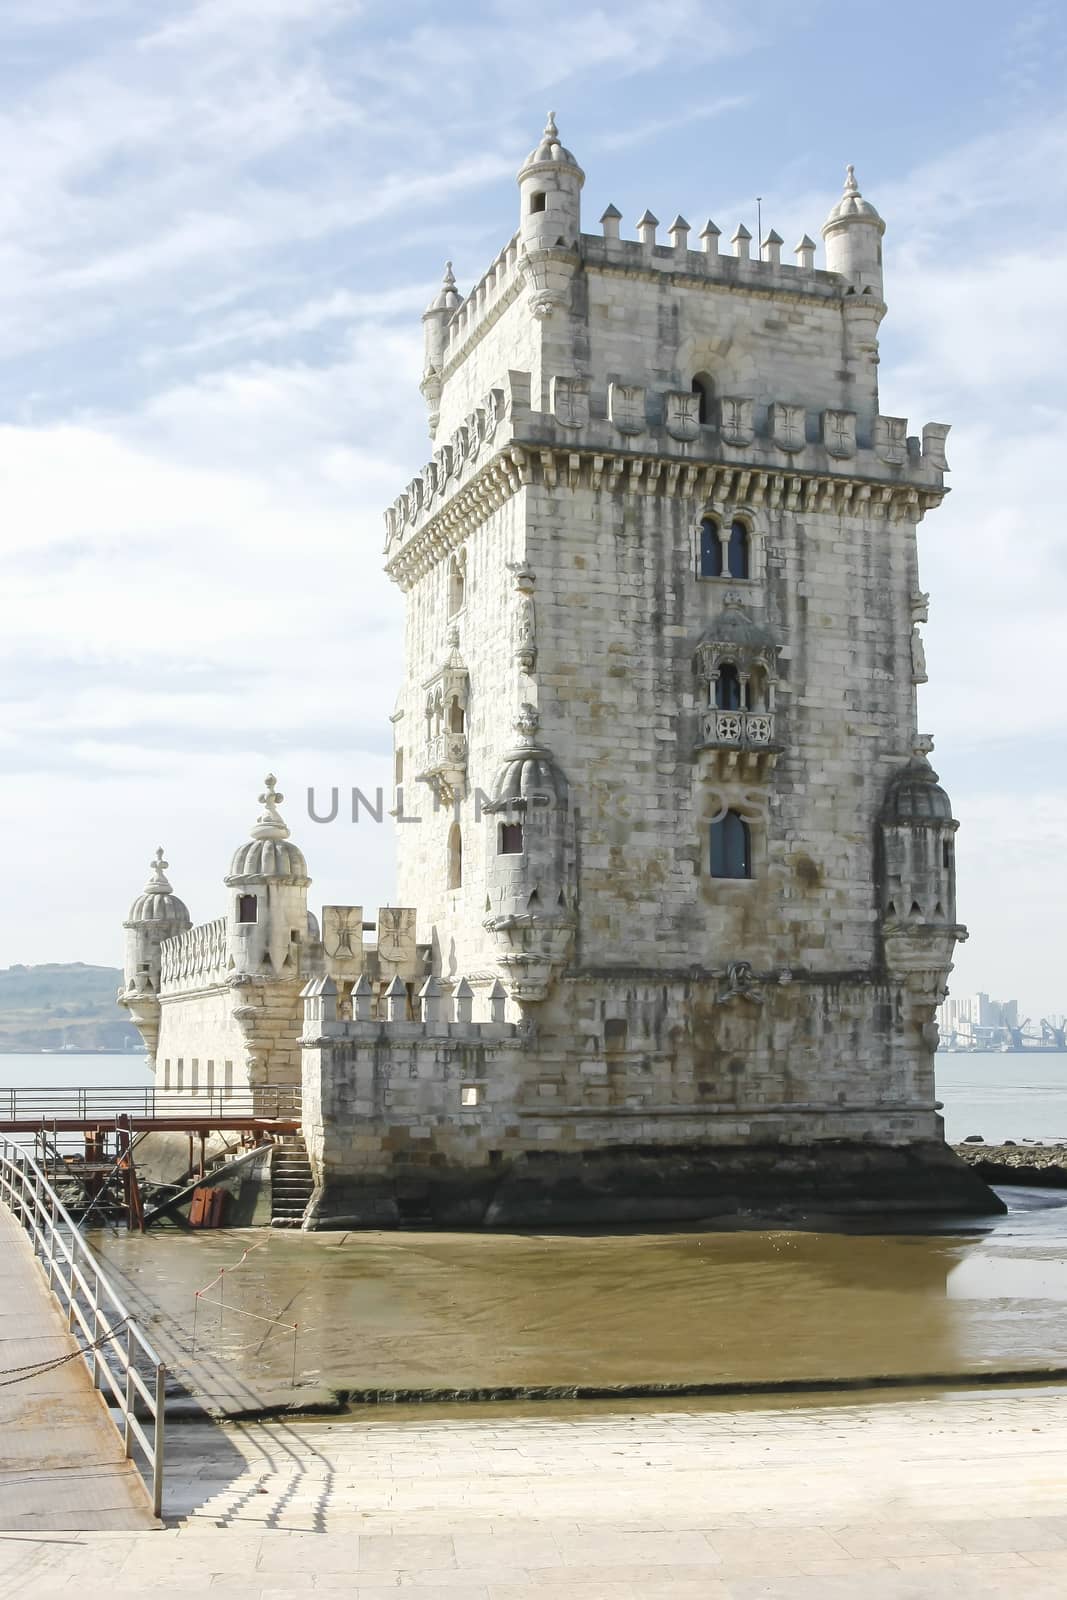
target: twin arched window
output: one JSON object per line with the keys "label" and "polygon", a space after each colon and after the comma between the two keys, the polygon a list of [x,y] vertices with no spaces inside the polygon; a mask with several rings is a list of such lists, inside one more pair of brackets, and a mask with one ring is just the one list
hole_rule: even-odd
{"label": "twin arched window", "polygon": [[704,518],[700,531],[699,576],[703,578],[727,577],[746,581],[750,576],[750,537],[747,525],[738,519],[732,520],[728,534],[713,518]]}
{"label": "twin arched window", "polygon": [[738,812],[730,810],[710,825],[710,871],[712,877],[728,879],[748,879],[752,877],[751,833],[749,826]]}

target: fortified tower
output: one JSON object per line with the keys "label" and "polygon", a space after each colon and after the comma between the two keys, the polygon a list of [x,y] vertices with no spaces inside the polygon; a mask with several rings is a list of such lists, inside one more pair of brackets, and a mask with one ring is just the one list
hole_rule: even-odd
{"label": "fortified tower", "polygon": [[386,568],[405,598],[405,671],[393,719],[400,906],[379,910],[376,947],[364,949],[361,905],[325,907],[321,942],[306,913],[307,869],[278,814],[272,779],[251,841],[233,858],[228,916],[193,930],[168,901],[168,938],[135,911],[125,1003],[153,1010],[170,1057],[231,1050],[250,1082],[289,1081],[300,1027],[303,1127],[316,1182],[306,1226],[531,1225],[706,1217],[733,1210],[996,1210],[999,1202],[945,1147],[934,1087],[935,1018],[956,945],[955,821],[917,728],[916,687],[925,680],[916,526],[945,496],[947,426],[931,422],[917,436],[880,409],[877,384],[884,222],[849,176],[824,228],[826,271],[806,233],[789,264],[773,229],[756,245],[740,223],[725,254],[710,219],[690,249],[691,226],[678,215],[662,241],[650,210],[626,240],[617,207],[603,211],[600,234],[582,231],[583,172],[552,118],[518,174],[519,227],[465,298],[450,267],[423,318],[425,398],[433,456],[387,511]]}
{"label": "fortified tower", "polygon": [[873,1188],[889,1193],[890,1149],[938,1167],[923,1196],[967,1187],[943,1161],[933,1079],[934,1019],[956,940],[952,814],[917,731],[916,685],[925,680],[915,528],[945,495],[947,425],[929,423],[918,438],[878,406],[878,328],[884,315],[881,216],[860,193],[853,169],[824,227],[827,271],[806,234],[788,264],[773,229],[757,246],[740,224],[725,255],[710,219],[691,249],[689,224],[678,215],[663,242],[649,210],[627,240],[610,205],[597,235],[581,231],[582,170],[553,118],[518,174],[519,228],[464,299],[449,268],[424,320],[432,459],[387,512],[386,568],[406,596],[406,668],[393,731],[400,826],[400,900],[414,906],[439,980],[471,984],[476,1001],[502,981],[529,1045],[514,1123],[546,1150],[575,1152],[589,1182],[626,1191],[627,1150],[654,1144],[676,1152],[803,1146],[815,1164],[881,1145],[888,1164]]}

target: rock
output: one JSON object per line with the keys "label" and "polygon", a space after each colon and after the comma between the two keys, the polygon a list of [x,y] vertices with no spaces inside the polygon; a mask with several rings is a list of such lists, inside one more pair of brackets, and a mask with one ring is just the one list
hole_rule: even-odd
{"label": "rock", "polygon": [[975,1134],[966,1136],[963,1142],[965,1143],[972,1144],[976,1143],[980,1144],[985,1142],[983,1136]]}
{"label": "rock", "polygon": [[1014,1140],[1010,1139],[1005,1139],[1003,1143],[1005,1147],[1015,1147],[1018,1143]]}

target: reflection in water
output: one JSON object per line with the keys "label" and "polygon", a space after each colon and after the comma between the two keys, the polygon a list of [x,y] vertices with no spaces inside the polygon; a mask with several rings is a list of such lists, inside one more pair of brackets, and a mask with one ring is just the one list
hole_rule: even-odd
{"label": "reflection in water", "polygon": [[[293,1346],[278,1331],[234,1314],[236,1308],[300,1323],[299,1364],[302,1381],[336,1387],[443,1387],[861,1377],[1067,1363],[1067,1197],[1005,1190],[1007,1217],[934,1235],[782,1231],[631,1233],[608,1236],[378,1233],[300,1235],[278,1232],[226,1278],[227,1317],[220,1323],[218,1307],[202,1309],[198,1337],[214,1371],[255,1388],[288,1383]],[[186,1370],[194,1293],[223,1266],[233,1266],[255,1234],[234,1231],[194,1234],[158,1231],[147,1235],[99,1234],[94,1241],[139,1308],[150,1302],[165,1312],[153,1329],[180,1371]]]}

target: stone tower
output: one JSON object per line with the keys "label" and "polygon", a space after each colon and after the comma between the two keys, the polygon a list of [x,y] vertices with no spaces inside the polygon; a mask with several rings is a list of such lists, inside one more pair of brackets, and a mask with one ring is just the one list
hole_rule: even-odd
{"label": "stone tower", "polygon": [[710,220],[694,250],[680,215],[660,243],[650,210],[624,240],[615,206],[603,213],[601,236],[581,231],[582,170],[550,116],[543,138],[519,170],[519,228],[464,300],[450,270],[425,319],[432,459],[387,512],[386,568],[406,596],[406,671],[394,723],[401,902],[415,906],[438,980],[472,985],[477,1017],[492,984],[503,982],[528,1043],[518,1108],[550,1149],[607,1159],[614,1183],[632,1147],[810,1149],[870,1147],[928,1157],[946,1195],[957,1181],[943,1157],[933,1078],[934,1018],[956,942],[953,819],[917,732],[916,685],[924,680],[916,526],[945,496],[945,425],[909,437],[906,420],[880,413],[877,382],[884,223],[849,171],[843,196],[824,225],[827,271],[806,234],[788,265],[773,230],[757,246],[739,224],[727,256]]}

